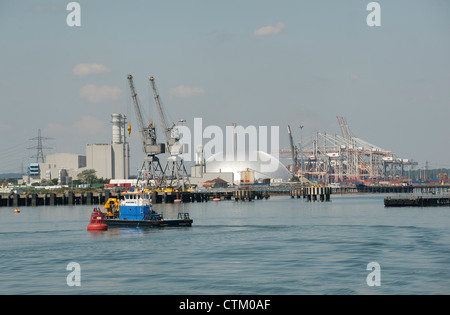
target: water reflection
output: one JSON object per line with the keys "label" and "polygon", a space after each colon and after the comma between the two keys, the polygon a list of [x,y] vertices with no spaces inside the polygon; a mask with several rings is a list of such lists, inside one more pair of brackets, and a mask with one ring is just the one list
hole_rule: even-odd
{"label": "water reflection", "polygon": [[153,229],[151,228],[133,228],[113,227],[109,227],[108,230],[104,231],[88,231],[93,239],[99,240],[100,239],[110,238],[125,237],[132,237],[148,235],[153,233]]}

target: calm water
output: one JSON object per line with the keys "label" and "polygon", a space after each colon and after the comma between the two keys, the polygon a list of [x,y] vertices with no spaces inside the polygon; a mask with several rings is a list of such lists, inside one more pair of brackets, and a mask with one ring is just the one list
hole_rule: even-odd
{"label": "calm water", "polygon": [[[154,206],[167,218],[176,217],[177,211],[190,212],[195,224],[189,228],[140,229],[111,229],[105,232],[93,233],[85,231],[93,206],[23,207],[20,214],[13,214],[13,208],[0,208],[0,294],[272,294],[450,294],[450,207],[436,208],[383,208],[383,195],[333,195],[331,202],[308,203],[302,199],[294,199],[284,196],[249,203],[232,201],[163,205]],[[78,262],[81,268],[81,286],[68,286],[66,280],[70,272],[65,269],[69,262]],[[381,286],[367,286],[366,278],[371,271],[365,269],[370,261],[380,264]]]}

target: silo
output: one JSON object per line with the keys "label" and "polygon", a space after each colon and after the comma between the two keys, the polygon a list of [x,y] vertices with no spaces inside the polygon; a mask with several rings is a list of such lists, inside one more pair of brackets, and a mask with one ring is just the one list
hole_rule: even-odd
{"label": "silo", "polygon": [[112,143],[114,144],[118,144],[125,143],[126,141],[126,116],[122,114],[113,114],[111,115],[112,119]]}
{"label": "silo", "polygon": [[112,140],[111,151],[112,171],[111,177],[116,179],[119,178],[123,179],[127,179],[129,175],[129,146],[126,140],[126,116],[122,114],[111,114],[112,120]]}
{"label": "silo", "polygon": [[120,114],[114,114],[110,115],[112,116],[112,143],[114,144],[118,144],[122,143],[122,115]]}

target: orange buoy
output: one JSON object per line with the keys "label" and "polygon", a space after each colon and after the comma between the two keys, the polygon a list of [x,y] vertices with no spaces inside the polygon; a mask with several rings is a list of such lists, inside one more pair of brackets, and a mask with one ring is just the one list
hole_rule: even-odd
{"label": "orange buoy", "polygon": [[17,207],[14,211],[14,213],[20,213],[20,211]]}
{"label": "orange buoy", "polygon": [[214,198],[213,201],[218,202],[220,201],[220,198]]}
{"label": "orange buoy", "polygon": [[94,208],[93,213],[92,211],[90,222],[87,227],[88,232],[89,231],[104,231],[108,229],[108,227],[106,223],[105,222],[103,214],[99,209]]}

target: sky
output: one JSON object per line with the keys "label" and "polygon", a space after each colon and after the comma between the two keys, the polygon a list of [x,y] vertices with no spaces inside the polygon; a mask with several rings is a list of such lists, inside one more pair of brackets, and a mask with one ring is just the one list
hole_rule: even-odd
{"label": "sky", "polygon": [[111,113],[123,113],[128,117],[133,129],[130,138],[131,174],[140,166],[143,156],[130,92],[126,76],[132,73],[139,98],[147,116],[158,120],[148,76],[154,76],[161,100],[171,121],[186,120],[185,125],[192,127],[194,118],[202,118],[203,126],[216,125],[224,128],[234,123],[244,126],[280,126],[280,149],[290,148],[286,125],[291,125],[295,142],[313,137],[316,132],[341,133],[336,116],[345,117],[354,135],[387,150],[395,151],[397,157],[415,160],[422,168],[428,161],[428,168],[450,167],[449,123],[450,111],[450,2],[446,0],[414,0],[376,1],[380,7],[380,26],[369,26],[367,22],[369,0],[220,0],[135,0],[131,1],[105,0],[79,0],[81,26],[69,26],[67,22],[69,1],[55,0],[1,0],[0,9],[0,173],[19,172],[36,152],[29,148],[38,144],[28,139],[36,137],[40,128],[42,136],[52,138],[44,142],[45,154],[71,152],[85,155],[86,144],[111,142]]}

